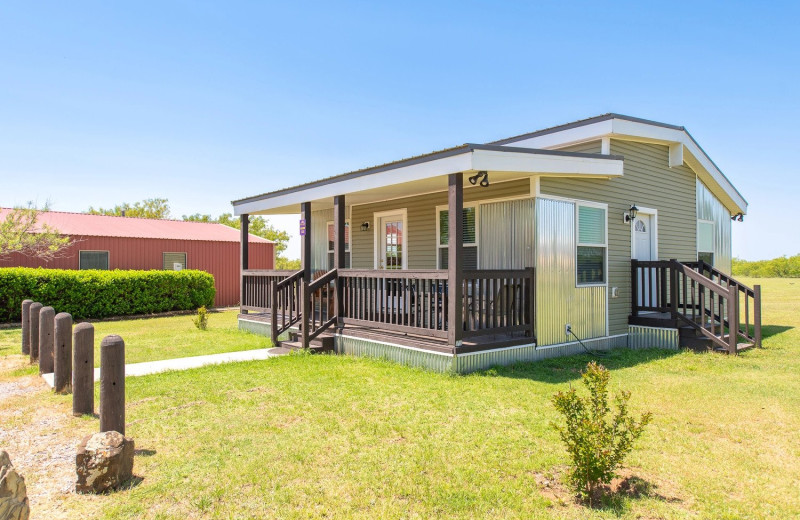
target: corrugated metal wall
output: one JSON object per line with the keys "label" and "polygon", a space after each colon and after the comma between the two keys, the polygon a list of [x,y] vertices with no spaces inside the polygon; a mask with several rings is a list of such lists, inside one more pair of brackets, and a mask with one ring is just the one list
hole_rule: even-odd
{"label": "corrugated metal wall", "polygon": [[479,268],[484,269],[521,269],[535,266],[535,199],[521,199],[480,205],[479,248],[480,259]]}
{"label": "corrugated metal wall", "polygon": [[[47,263],[19,255],[13,255],[7,259],[0,261],[0,267],[40,267],[56,269],[78,269],[79,250],[109,251],[109,269],[161,270],[163,266],[163,252],[186,252],[186,268],[206,271],[214,275],[216,292],[215,306],[230,306],[237,305],[239,301],[240,246],[239,242],[221,242],[186,240],[171,240],[107,237],[96,237],[76,236],[66,255]],[[250,269],[273,269],[273,243],[251,242],[249,246]]]}
{"label": "corrugated metal wall", "polygon": [[629,325],[628,344],[628,348],[634,349],[657,348],[662,348],[675,350],[679,350],[679,334],[678,329],[637,326]]}
{"label": "corrugated metal wall", "polygon": [[574,332],[580,339],[600,337],[606,335],[606,287],[576,287],[575,236],[575,207],[573,203],[537,197],[536,202],[537,261],[536,270],[537,338],[539,345],[559,344],[575,338],[565,336],[565,324],[570,323]]}
{"label": "corrugated metal wall", "polygon": [[697,178],[696,185],[696,197],[697,219],[714,221],[714,263],[716,268],[728,274],[731,274],[732,254],[731,227],[731,214],[709,189]]}

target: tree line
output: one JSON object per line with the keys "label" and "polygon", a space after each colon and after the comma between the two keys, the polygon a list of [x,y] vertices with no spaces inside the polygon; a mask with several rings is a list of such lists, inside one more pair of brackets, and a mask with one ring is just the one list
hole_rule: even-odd
{"label": "tree line", "polygon": [[770,260],[750,261],[734,258],[732,262],[732,274],[735,276],[743,276],[761,278],[769,277],[792,278],[800,278],[800,254],[792,256],[786,256],[775,258]]}

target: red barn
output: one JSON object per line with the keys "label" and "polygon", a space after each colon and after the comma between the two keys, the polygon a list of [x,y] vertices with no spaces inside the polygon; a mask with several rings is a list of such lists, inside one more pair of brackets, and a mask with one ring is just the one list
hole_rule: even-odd
{"label": "red barn", "polygon": [[[215,277],[216,295],[215,306],[229,306],[238,305],[240,294],[240,231],[222,224],[155,219],[148,219],[60,212],[43,212],[38,215],[37,224],[46,224],[71,237],[73,242],[62,257],[47,262],[17,254],[0,259],[0,267],[39,267],[59,269],[98,269],[153,270],[196,269],[211,273]],[[249,239],[249,269],[274,269],[275,251],[273,242],[250,234]],[[0,223],[11,210],[0,208]]]}

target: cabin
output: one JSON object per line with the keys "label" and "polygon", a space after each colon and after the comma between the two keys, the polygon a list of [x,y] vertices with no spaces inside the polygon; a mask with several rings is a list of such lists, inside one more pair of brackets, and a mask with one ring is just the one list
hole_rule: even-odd
{"label": "cabin", "polygon": [[760,343],[760,292],[731,278],[731,227],[747,213],[747,202],[684,127],[615,114],[608,114],[489,143],[463,145],[234,201],[234,213],[240,216],[245,238],[249,215],[298,214],[301,241],[301,271],[251,270],[247,239],[241,242],[241,295],[240,328],[267,335],[283,347],[331,350],[343,354],[374,356],[440,371],[467,372],[510,363],[612,348],[686,347],[735,353]]}

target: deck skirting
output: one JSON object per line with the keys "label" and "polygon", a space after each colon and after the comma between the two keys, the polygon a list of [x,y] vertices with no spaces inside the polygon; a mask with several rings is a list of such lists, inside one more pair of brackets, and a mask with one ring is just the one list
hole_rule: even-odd
{"label": "deck skirting", "polygon": [[665,328],[635,325],[629,325],[628,342],[628,348],[634,349],[653,348],[659,348],[675,350],[679,350],[679,333],[677,328]]}

